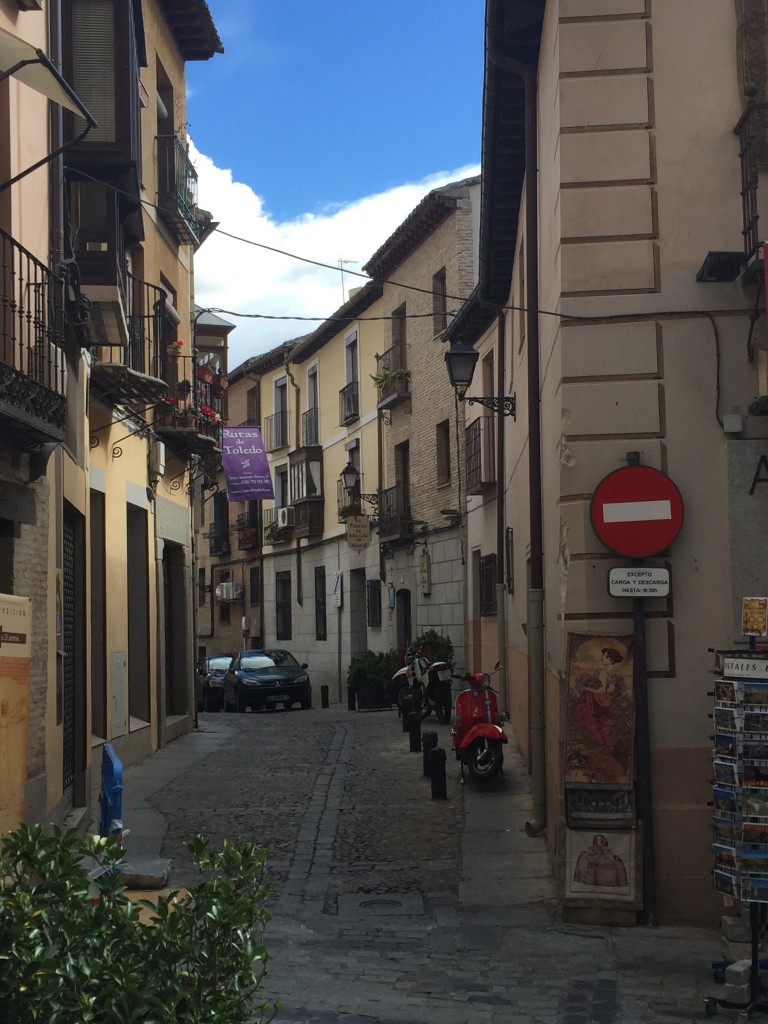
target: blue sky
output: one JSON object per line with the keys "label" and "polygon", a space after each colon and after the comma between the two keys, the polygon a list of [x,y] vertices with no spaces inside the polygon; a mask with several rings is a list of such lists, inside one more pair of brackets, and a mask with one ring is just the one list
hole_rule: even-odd
{"label": "blue sky", "polygon": [[[391,0],[385,5],[324,0],[207,0],[226,53],[187,67],[189,132],[200,179],[200,202],[230,233],[334,265],[344,258],[352,270],[360,268],[430,189],[478,170],[483,70],[484,0]],[[359,282],[336,271],[325,271],[219,236],[207,240],[196,259],[197,301],[201,305],[274,316],[299,315],[328,316],[341,304],[347,288]],[[230,320],[239,325],[232,337],[230,365],[317,326],[302,321]]]}

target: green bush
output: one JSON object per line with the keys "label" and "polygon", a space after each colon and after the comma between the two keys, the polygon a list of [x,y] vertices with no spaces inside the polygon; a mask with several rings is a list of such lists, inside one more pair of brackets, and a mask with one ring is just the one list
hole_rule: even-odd
{"label": "green bush", "polygon": [[347,673],[347,686],[351,691],[365,684],[373,684],[378,683],[385,686],[389,683],[399,666],[397,658],[393,651],[383,652],[376,652],[368,651],[352,659]]}
{"label": "green bush", "polygon": [[85,837],[58,829],[46,836],[40,826],[23,826],[2,838],[0,865],[0,1020],[22,1024],[245,1024],[263,1020],[270,1008],[253,1000],[263,979],[268,955],[261,938],[270,915],[266,908],[265,851],[245,841],[225,842],[221,851],[215,853],[201,836],[186,844],[201,874],[201,881],[188,890],[158,896],[157,904],[142,901],[151,912],[151,923],[141,922],[138,907],[126,895],[119,868],[124,851],[114,837]]}
{"label": "green bush", "polygon": [[414,639],[414,645],[419,648],[425,646],[429,648],[432,656],[432,660],[437,661],[441,660],[450,663],[454,654],[454,649],[450,638],[437,633],[434,629],[429,629]]}

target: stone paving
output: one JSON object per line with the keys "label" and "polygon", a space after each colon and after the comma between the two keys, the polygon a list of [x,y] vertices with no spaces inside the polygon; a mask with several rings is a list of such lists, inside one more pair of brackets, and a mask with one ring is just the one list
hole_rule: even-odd
{"label": "stone paving", "polygon": [[[123,815],[131,834],[126,843],[131,862],[159,856],[170,861],[172,885],[185,885],[194,879],[183,841],[199,831],[217,842],[240,834],[269,848],[273,918],[266,935],[271,958],[264,996],[281,1002],[277,1024],[414,1024],[433,1021],[448,1024],[639,1024],[704,1021],[704,996],[714,993],[709,962],[719,956],[718,935],[701,929],[617,929],[568,925],[560,919],[543,838],[528,838],[523,827],[531,806],[528,779],[513,743],[508,749],[505,778],[484,789],[460,783],[450,749],[449,726],[426,722],[448,752],[448,800],[434,800],[418,753],[412,753],[395,712],[354,713],[335,705],[332,709],[236,715],[200,715],[200,729],[126,771]],[[721,1019],[733,1019],[733,1011],[720,1010]]]}

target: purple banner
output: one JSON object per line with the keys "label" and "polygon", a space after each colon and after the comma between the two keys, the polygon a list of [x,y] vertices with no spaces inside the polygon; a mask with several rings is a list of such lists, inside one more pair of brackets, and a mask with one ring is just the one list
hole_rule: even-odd
{"label": "purple banner", "polygon": [[243,501],[275,497],[267,459],[259,427],[224,428],[222,430],[222,464],[226,480],[228,499],[232,501]]}

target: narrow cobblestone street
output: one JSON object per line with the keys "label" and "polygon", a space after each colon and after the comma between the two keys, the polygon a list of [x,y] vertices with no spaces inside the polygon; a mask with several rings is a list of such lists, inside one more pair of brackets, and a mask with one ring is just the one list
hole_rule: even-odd
{"label": "narrow cobblestone street", "polygon": [[[284,1024],[336,1024],[343,1021],[384,1024],[541,1022],[547,1024],[638,1024],[705,1020],[703,997],[712,991],[710,961],[718,956],[717,934],[687,929],[614,929],[563,924],[559,913],[542,838],[529,839],[523,828],[531,807],[527,776],[511,742],[506,761],[506,777],[484,790],[460,783],[452,754],[448,761],[448,800],[432,800],[429,780],[423,778],[421,754],[412,753],[395,712],[352,713],[337,706],[326,710],[200,716],[200,729],[126,772],[124,817],[134,839],[128,838],[128,859],[141,855],[155,843],[157,853],[170,862],[170,883],[180,886],[193,879],[184,841],[198,831],[217,842],[240,835],[269,848],[273,915],[266,937],[271,957],[265,995],[282,1003],[277,1019]],[[424,727],[438,732],[440,745],[450,751],[449,726],[427,722]]]}

